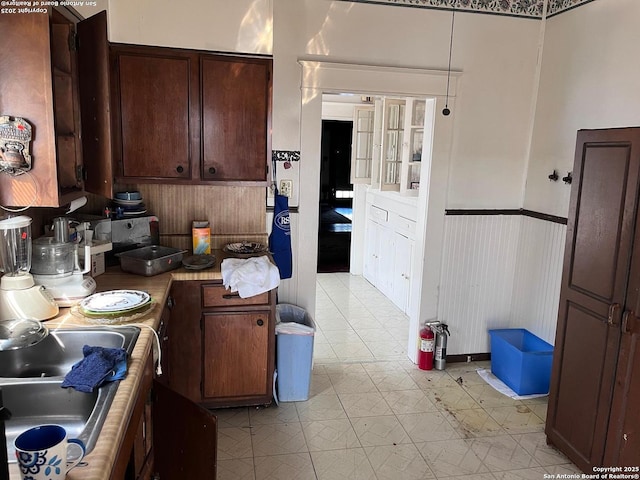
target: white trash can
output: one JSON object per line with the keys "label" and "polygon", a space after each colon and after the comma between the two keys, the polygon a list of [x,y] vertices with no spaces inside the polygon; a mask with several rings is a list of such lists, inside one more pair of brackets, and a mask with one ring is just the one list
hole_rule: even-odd
{"label": "white trash can", "polygon": [[308,400],[309,396],[313,356],[313,346],[315,330],[315,324],[308,312],[302,308],[291,304],[277,304],[276,309],[276,358],[277,378],[276,382],[278,401],[285,402],[303,401]]}

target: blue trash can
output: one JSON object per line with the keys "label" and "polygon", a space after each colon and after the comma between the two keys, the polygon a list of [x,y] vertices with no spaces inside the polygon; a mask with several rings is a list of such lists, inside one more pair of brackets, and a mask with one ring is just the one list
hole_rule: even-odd
{"label": "blue trash can", "polygon": [[276,309],[276,361],[277,377],[276,381],[278,401],[285,402],[303,401],[308,400],[310,387],[313,355],[313,346],[315,330],[315,324],[307,311],[300,307],[289,304],[277,304]]}

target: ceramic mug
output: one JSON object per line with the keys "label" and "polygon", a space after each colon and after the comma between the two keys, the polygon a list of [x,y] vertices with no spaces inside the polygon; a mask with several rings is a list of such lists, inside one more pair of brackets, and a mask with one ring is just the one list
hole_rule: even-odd
{"label": "ceramic mug", "polygon": [[[85,454],[85,447],[82,441],[75,439],[67,439],[67,431],[60,425],[41,425],[28,429],[17,436],[14,442],[18,463],[23,480],[64,480],[68,471],[79,464]],[[67,462],[67,449],[69,445],[80,450],[79,458],[71,462]]]}

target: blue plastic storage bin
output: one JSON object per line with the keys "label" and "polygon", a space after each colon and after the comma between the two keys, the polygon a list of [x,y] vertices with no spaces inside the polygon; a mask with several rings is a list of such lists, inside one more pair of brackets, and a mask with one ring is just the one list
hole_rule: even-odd
{"label": "blue plastic storage bin", "polygon": [[553,346],[525,329],[497,329],[489,331],[491,342],[491,370],[493,374],[519,395],[546,394],[549,390],[553,350]]}
{"label": "blue plastic storage bin", "polygon": [[276,358],[277,378],[276,382],[278,401],[285,402],[303,401],[308,400],[309,396],[312,367],[315,326],[312,318],[303,308],[289,304],[277,304],[276,309]]}

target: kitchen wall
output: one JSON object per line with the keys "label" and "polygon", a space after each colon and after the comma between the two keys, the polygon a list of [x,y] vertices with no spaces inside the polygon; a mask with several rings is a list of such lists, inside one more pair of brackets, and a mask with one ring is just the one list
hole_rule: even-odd
{"label": "kitchen wall", "polygon": [[531,157],[528,169],[524,208],[560,216],[567,216],[570,191],[562,182],[549,182],[547,176],[555,168],[563,176],[573,168],[576,133],[578,129],[640,126],[640,71],[637,60],[637,46],[640,42],[638,23],[640,16],[640,2],[633,0],[602,1],[598,0],[551,18],[547,21],[538,101],[536,108]]}
{"label": "kitchen wall", "polygon": [[[551,183],[546,177],[556,167],[563,176],[572,166],[576,129],[640,124],[640,92],[634,87],[640,78],[632,50],[640,38],[633,20],[640,17],[640,3],[635,0],[594,1],[543,21],[457,12],[451,68],[461,72],[452,116],[453,130],[448,161],[448,177],[441,187],[446,189],[446,208],[523,208],[566,217],[570,188],[561,182]],[[122,0],[109,0],[109,22],[112,41],[274,54],[273,149],[301,151],[302,106],[300,59],[446,70],[451,12],[322,0],[237,1],[232,2],[193,0],[178,9],[173,2],[145,0],[133,3]],[[486,288],[495,276],[513,281],[512,294],[494,306],[488,301],[481,313],[485,321],[510,315],[510,322],[522,322],[548,340],[554,328],[558,270],[562,253],[562,229],[545,236],[546,222],[522,217],[517,239],[511,229],[498,229],[517,259],[506,264],[471,235],[460,233],[469,252],[481,252],[486,266],[497,260],[493,275],[477,277],[477,288]],[[308,250],[307,240],[316,226],[317,204],[302,195],[298,212],[293,215],[299,240],[294,239],[294,262],[315,262],[297,253]],[[464,257],[445,255],[442,283],[427,294],[429,303],[440,303],[440,312],[450,315],[445,298],[454,298],[453,274],[464,279]],[[308,272],[283,289],[284,299],[314,309],[314,280]],[[296,165],[294,182],[300,188],[317,187],[317,158],[303,158]],[[545,35],[539,89],[537,85],[538,51],[543,30]],[[472,297],[459,296],[464,308],[476,310]],[[448,219],[440,237],[452,234],[456,227]],[[473,352],[474,343],[459,344],[461,352]],[[540,262],[548,262],[548,273],[535,271]],[[537,252],[529,242],[544,238]],[[546,285],[544,293],[537,288],[537,283]],[[492,229],[490,219],[481,228]],[[429,267],[440,271],[440,262]],[[463,313],[456,321],[464,322]]]}

